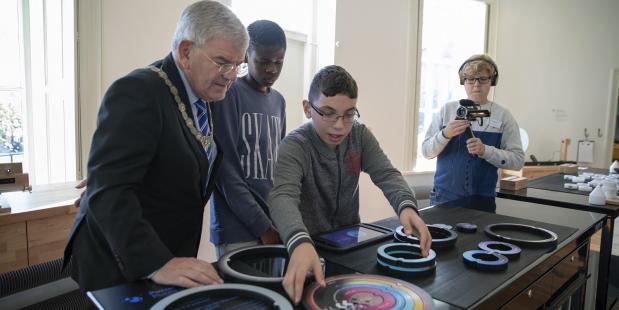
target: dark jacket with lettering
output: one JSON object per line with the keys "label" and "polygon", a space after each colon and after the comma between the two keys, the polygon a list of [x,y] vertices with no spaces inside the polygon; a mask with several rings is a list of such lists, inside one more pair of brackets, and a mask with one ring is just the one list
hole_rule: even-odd
{"label": "dark jacket with lettering", "polygon": [[273,185],[273,172],[280,141],[285,135],[285,100],[279,92],[272,88],[266,95],[254,89],[243,79],[237,79],[231,87],[223,100],[212,105],[214,117],[215,135],[224,154],[222,161],[222,172],[216,180],[216,187],[211,200],[211,212],[210,239],[216,245],[257,240],[271,225],[267,204],[268,195]]}

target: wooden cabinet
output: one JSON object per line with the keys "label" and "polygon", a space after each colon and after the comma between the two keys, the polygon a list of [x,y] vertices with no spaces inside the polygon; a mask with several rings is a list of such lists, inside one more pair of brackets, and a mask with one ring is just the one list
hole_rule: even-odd
{"label": "wooden cabinet", "polygon": [[78,197],[81,191],[74,188],[76,182],[69,183],[34,186],[32,193],[26,192],[16,192],[2,193],[4,200],[10,204],[11,212],[0,214],[0,273],[10,271],[62,257],[73,218],[77,210],[73,205],[74,200]]}
{"label": "wooden cabinet", "polygon": [[29,221],[27,221],[28,235],[27,233],[28,249],[28,261],[30,265],[36,264],[62,257],[67,241],[67,237],[71,227],[73,218],[73,214],[67,214]]}
{"label": "wooden cabinet", "polygon": [[28,266],[28,259],[26,226],[26,222],[19,222],[0,226],[0,272],[4,272],[17,269]]}

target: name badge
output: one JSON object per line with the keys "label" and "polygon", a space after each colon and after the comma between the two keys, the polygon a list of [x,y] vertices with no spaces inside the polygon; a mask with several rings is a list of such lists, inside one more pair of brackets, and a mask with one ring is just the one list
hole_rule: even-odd
{"label": "name badge", "polygon": [[502,122],[496,119],[491,118],[489,122],[489,126],[492,127],[500,129],[502,124]]}

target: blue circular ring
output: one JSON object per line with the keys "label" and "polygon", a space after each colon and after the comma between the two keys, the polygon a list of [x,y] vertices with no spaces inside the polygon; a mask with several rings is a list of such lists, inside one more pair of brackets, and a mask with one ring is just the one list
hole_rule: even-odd
{"label": "blue circular ring", "polygon": [[[482,250],[469,250],[462,254],[464,263],[468,265],[479,270],[483,270],[494,271],[504,270],[507,268],[508,258],[501,254],[495,252],[491,252]],[[495,258],[494,260],[486,260],[479,258],[474,257],[478,254],[489,255]]]}
{"label": "blue circular ring", "polygon": [[[419,245],[417,245],[406,243],[389,243],[379,247],[377,251],[377,257],[378,261],[384,263],[384,265],[406,268],[416,268],[430,266],[435,266],[436,252],[430,249],[427,257],[422,257]],[[400,257],[399,254],[413,255],[419,257],[413,259]]]}
{"label": "blue circular ring", "polygon": [[391,265],[388,264],[380,260],[376,262],[380,265],[378,266],[388,271],[401,272],[399,273],[410,274],[420,274],[428,272],[435,270],[436,266],[437,265],[433,265],[424,267],[412,268],[402,267]]}

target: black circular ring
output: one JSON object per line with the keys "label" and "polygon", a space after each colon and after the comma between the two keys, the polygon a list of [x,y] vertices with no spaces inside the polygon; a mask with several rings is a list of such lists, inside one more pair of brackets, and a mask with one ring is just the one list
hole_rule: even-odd
{"label": "black circular ring", "polygon": [[498,241],[483,241],[478,244],[479,249],[487,251],[494,252],[504,255],[510,259],[514,259],[519,257],[521,253],[521,248],[515,245],[509,243]]}
{"label": "black circular ring", "polygon": [[[434,249],[444,249],[449,248],[454,246],[458,238],[458,234],[452,230],[447,229],[430,224],[431,225],[427,225],[429,231],[432,237],[432,243],[431,247]],[[403,230],[403,226],[398,226],[395,230],[394,235],[395,239],[401,242],[409,243],[414,244],[419,244],[419,238],[413,235],[409,236],[405,234]]]}
{"label": "black circular ring", "polygon": [[[536,247],[555,246],[557,245],[558,235],[552,231],[542,228],[529,225],[513,223],[499,223],[495,224],[492,224],[485,227],[485,233],[492,239],[506,242],[522,246],[532,246]],[[528,232],[540,236],[545,239],[530,240],[511,237],[496,233],[492,230],[499,229],[504,229],[507,228],[515,231]]]}
{"label": "black circular ring", "polygon": [[477,225],[470,223],[457,223],[456,225],[456,229],[461,232],[466,233],[473,233],[477,231]]}
{"label": "black circular ring", "polygon": [[490,271],[495,271],[506,270],[508,263],[508,258],[501,254],[495,252],[491,252],[482,250],[471,250],[465,252],[462,254],[463,260],[465,264],[471,267],[479,270]]}
{"label": "black circular ring", "polygon": [[280,294],[268,289],[252,285],[240,284],[220,284],[218,285],[214,285],[202,286],[183,290],[168,296],[159,301],[149,309],[154,310],[163,310],[169,307],[174,308],[174,304],[185,298],[191,298],[191,295],[195,295],[197,301],[209,294],[216,295],[226,294],[259,300],[269,305],[272,309],[287,310],[292,310],[293,308],[289,301]]}
{"label": "black circular ring", "polygon": [[256,246],[246,247],[227,253],[218,260],[218,268],[224,277],[251,284],[264,285],[262,284],[276,285],[281,284],[283,277],[277,277],[257,276],[243,273],[236,270],[231,267],[231,262],[242,257],[281,257],[286,259],[286,263],[283,267],[284,271],[287,266],[289,255],[284,245],[260,245]]}

